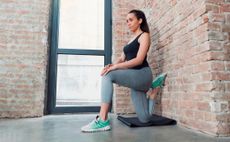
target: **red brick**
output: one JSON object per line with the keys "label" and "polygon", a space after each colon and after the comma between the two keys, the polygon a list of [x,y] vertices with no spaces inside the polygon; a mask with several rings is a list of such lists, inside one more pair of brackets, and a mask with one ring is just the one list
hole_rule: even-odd
{"label": "red brick", "polygon": [[177,0],[170,0],[172,6],[175,6],[177,4]]}
{"label": "red brick", "polygon": [[221,9],[220,7],[221,12],[230,12],[230,4],[222,4]]}
{"label": "red brick", "polygon": [[230,114],[220,114],[216,116],[216,119],[219,121],[227,123],[230,123]]}
{"label": "red brick", "polygon": [[212,51],[211,53],[210,51],[210,58],[207,60],[221,60],[221,61],[225,60],[225,57],[223,52],[216,51]]}
{"label": "red brick", "polygon": [[223,46],[221,42],[217,41],[209,41],[209,45],[211,50],[215,51],[219,50],[219,51],[223,49]]}
{"label": "red brick", "polygon": [[230,22],[230,14],[226,14],[226,23],[229,24]]}
{"label": "red brick", "polygon": [[219,23],[209,23],[208,25],[208,29],[212,31],[221,31],[221,24]]}
{"label": "red brick", "polygon": [[217,126],[216,122],[212,122],[212,123],[204,121],[200,121],[199,123],[198,121],[198,128],[199,130],[212,135],[216,135],[217,133],[217,127],[215,126]]}
{"label": "red brick", "polygon": [[204,92],[208,91],[211,91],[214,87],[212,83],[202,83],[200,84],[196,84],[196,86],[195,90],[198,91],[206,91]]}
{"label": "red brick", "polygon": [[222,13],[212,13],[211,16],[211,21],[214,22],[225,22],[225,15]]}
{"label": "red brick", "polygon": [[218,80],[225,81],[223,80],[229,81],[230,79],[230,73],[226,72],[213,72],[213,78],[214,80]]}
{"label": "red brick", "polygon": [[214,31],[209,31],[208,34],[208,39],[211,40],[223,41],[225,38],[223,33],[222,32]]}
{"label": "red brick", "polygon": [[188,101],[184,100],[183,102],[183,100],[179,102],[179,107],[185,109],[190,109],[194,107],[194,102],[192,101]]}
{"label": "red brick", "polygon": [[226,87],[226,91],[230,92],[230,83],[228,82],[225,83]]}
{"label": "red brick", "polygon": [[215,122],[217,118],[216,119],[216,114],[208,112],[204,112],[204,121],[208,121]]}
{"label": "red brick", "polygon": [[225,70],[230,71],[230,62],[226,62],[225,65]]}
{"label": "red brick", "polygon": [[230,124],[228,123],[219,123],[218,127],[217,125],[218,129],[218,133],[222,136],[228,136],[230,132]]}
{"label": "red brick", "polygon": [[[222,98],[223,100],[230,100],[230,91],[228,91],[229,90],[229,88],[226,89],[227,91],[225,93],[223,93],[224,94]],[[228,89],[228,90],[227,90]]]}
{"label": "red brick", "polygon": [[211,69],[217,71],[224,71],[225,69],[225,67],[224,62],[220,61],[222,62],[212,62],[211,65]]}
{"label": "red brick", "polygon": [[220,6],[214,4],[208,3],[206,5],[206,11],[210,11],[214,13],[220,13]]}
{"label": "red brick", "polygon": [[195,111],[194,114],[194,119],[197,120],[204,120],[205,116],[205,113],[201,111]]}
{"label": "red brick", "polygon": [[197,109],[203,111],[210,111],[210,107],[208,102],[197,102],[196,105]]}
{"label": "red brick", "polygon": [[209,79],[209,81],[216,80],[228,80],[229,78],[228,74],[229,75],[230,74],[216,71],[212,71],[214,72],[206,73],[202,74],[202,79],[204,79],[204,81],[208,81]]}
{"label": "red brick", "polygon": [[205,81],[211,81],[212,79],[212,74],[210,73],[203,73],[201,76],[202,80]]}
{"label": "red brick", "polygon": [[206,0],[207,3],[211,3],[216,5],[217,3],[217,5],[222,4],[223,4],[224,0]]}
{"label": "red brick", "polygon": [[230,32],[230,25],[228,25],[224,24],[223,26],[222,24],[222,31],[225,32]]}
{"label": "red brick", "polygon": [[193,69],[192,73],[197,73],[205,71],[210,71],[211,69],[211,63],[210,62],[206,62],[206,63],[199,64],[194,66]]}

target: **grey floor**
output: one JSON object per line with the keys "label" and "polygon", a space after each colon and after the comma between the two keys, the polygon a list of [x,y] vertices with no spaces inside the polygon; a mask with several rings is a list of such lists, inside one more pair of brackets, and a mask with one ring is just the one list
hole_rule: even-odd
{"label": "grey floor", "polygon": [[80,128],[82,125],[86,124],[94,118],[96,114],[73,114],[71,115],[48,115],[43,117],[37,118],[15,119],[0,119],[0,142],[230,142],[230,138],[219,138],[213,137],[199,133],[194,132],[188,129],[183,128],[176,126],[148,127],[142,128],[130,128],[126,126],[116,119],[116,115],[110,114],[112,121],[112,131],[103,132],[95,133],[81,133]]}

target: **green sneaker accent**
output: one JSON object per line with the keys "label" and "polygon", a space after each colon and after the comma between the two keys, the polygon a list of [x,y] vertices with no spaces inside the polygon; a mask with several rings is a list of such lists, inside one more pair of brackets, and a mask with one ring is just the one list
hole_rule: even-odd
{"label": "green sneaker accent", "polygon": [[151,89],[152,87],[153,89],[159,87],[161,87],[162,89],[166,76],[168,75],[165,73],[163,73],[159,75],[152,81]]}
{"label": "green sneaker accent", "polygon": [[105,121],[101,120],[99,116],[97,116],[96,119],[91,122],[87,125],[83,126],[81,129],[82,132],[96,132],[103,131],[107,131],[111,129],[110,122],[110,120],[108,119]]}

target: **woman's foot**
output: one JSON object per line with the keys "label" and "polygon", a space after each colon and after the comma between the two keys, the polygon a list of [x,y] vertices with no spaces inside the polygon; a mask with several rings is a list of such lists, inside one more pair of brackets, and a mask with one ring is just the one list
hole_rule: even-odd
{"label": "woman's foot", "polygon": [[157,95],[160,90],[160,87],[156,87],[158,88],[153,89],[148,93],[147,94],[147,98],[152,99],[150,100],[155,100]]}
{"label": "woman's foot", "polygon": [[154,112],[155,104],[155,100],[159,91],[160,91],[160,87],[158,87],[154,89],[147,93],[147,97],[149,100],[149,113],[151,116]]}
{"label": "woman's foot", "polygon": [[86,125],[81,128],[81,131],[84,132],[89,132],[87,133],[94,132],[107,131],[111,129],[110,122],[110,120],[108,119],[104,121],[98,116],[96,116],[96,117],[93,121]]}
{"label": "woman's foot", "polygon": [[159,75],[152,81],[151,87],[152,89],[151,91],[147,93],[147,97],[149,100],[149,114],[152,115],[154,110],[155,104],[155,100],[157,96],[158,93],[163,86],[164,84],[165,79],[167,75],[166,73],[163,73]]}

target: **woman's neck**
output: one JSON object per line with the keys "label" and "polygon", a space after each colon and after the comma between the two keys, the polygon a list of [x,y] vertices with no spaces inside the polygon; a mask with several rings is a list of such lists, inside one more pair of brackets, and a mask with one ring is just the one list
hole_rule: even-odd
{"label": "woman's neck", "polygon": [[135,36],[137,36],[143,32],[139,27],[137,30],[133,32]]}

